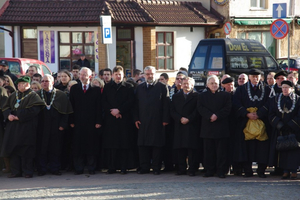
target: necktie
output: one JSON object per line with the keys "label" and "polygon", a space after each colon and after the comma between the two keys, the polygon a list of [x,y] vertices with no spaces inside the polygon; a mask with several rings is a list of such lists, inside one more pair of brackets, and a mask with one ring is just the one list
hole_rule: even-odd
{"label": "necktie", "polygon": [[257,88],[257,87],[256,84],[253,88],[255,92]]}
{"label": "necktie", "polygon": [[86,85],[85,86],[84,84],[83,89],[84,87],[83,92],[86,93]]}

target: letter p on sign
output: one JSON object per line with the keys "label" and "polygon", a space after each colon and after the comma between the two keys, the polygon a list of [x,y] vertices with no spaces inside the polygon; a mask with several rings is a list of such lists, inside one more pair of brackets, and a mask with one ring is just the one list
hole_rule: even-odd
{"label": "letter p on sign", "polygon": [[111,38],[111,32],[110,28],[104,28],[104,35],[105,33],[104,37],[107,38]]}

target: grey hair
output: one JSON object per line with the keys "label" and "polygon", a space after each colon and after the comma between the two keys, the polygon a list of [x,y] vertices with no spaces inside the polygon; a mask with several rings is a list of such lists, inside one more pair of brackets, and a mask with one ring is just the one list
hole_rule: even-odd
{"label": "grey hair", "polygon": [[219,85],[219,79],[216,75],[212,75],[208,77],[207,80],[206,84],[208,84],[209,80],[212,79],[214,79]]}
{"label": "grey hair", "polygon": [[156,73],[156,68],[153,66],[146,66],[144,69],[144,73],[146,70],[150,70],[154,72],[152,73]]}
{"label": "grey hair", "polygon": [[86,67],[82,67],[80,70],[80,72],[83,70],[87,70],[88,76],[91,76],[92,74],[92,73],[91,69],[90,69]]}
{"label": "grey hair", "polygon": [[183,79],[183,80],[187,80],[193,84],[194,87],[195,84],[195,80],[191,77],[186,77],[184,78]]}
{"label": "grey hair", "polygon": [[48,77],[52,83],[53,81],[54,83],[54,79],[52,75],[46,74],[42,77],[45,78],[43,77]]}

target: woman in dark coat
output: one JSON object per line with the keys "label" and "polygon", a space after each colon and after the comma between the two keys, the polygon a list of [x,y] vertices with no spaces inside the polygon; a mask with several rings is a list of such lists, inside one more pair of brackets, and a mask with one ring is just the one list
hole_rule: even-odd
{"label": "woman in dark coat", "polygon": [[[275,98],[273,98],[270,104],[270,108],[269,119],[273,129],[272,133],[274,138],[271,142],[271,151],[270,158],[274,159],[276,143],[276,140],[279,135],[295,134],[298,142],[300,141],[300,97],[294,93],[293,83],[289,81],[282,81],[282,93],[278,94]],[[280,151],[278,157],[278,167],[284,169],[284,173],[282,179],[289,179],[287,178],[296,179],[297,177],[297,169],[300,164],[300,148],[294,150]]]}

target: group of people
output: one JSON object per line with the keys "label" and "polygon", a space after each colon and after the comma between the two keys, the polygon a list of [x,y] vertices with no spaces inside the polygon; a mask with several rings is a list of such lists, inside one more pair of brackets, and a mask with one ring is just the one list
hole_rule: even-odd
{"label": "group of people", "polygon": [[[282,178],[296,179],[298,166],[300,165],[300,149],[278,152],[275,147],[278,135],[294,134],[300,142],[300,105],[299,97],[295,92],[300,88],[296,84],[299,75],[293,72],[290,81],[285,80],[289,75],[284,72],[273,74],[273,83],[267,79],[267,84],[261,81],[261,71],[256,69],[251,70],[248,75],[242,73],[238,79],[238,87],[234,88],[234,80],[228,75],[224,75],[221,80],[214,75],[207,78],[207,87],[201,91],[194,90],[195,82],[183,68],[178,72],[173,86],[168,85],[168,74],[162,73],[157,80],[155,66],[144,67],[143,77],[141,70],[135,70],[132,77],[125,81],[123,66],[101,70],[97,78],[89,68],[74,65],[71,72],[65,70],[59,71],[56,77],[49,75],[40,76],[31,66],[26,76],[18,78],[15,82],[17,89],[8,95],[5,87],[0,87],[1,122],[0,127],[0,152],[5,164],[4,172],[10,172],[8,178],[21,177],[32,178],[36,169],[38,177],[47,174],[61,175],[61,169],[73,169],[75,175],[82,174],[86,168],[89,174],[95,174],[98,169],[106,169],[107,174],[119,173],[125,174],[131,169],[137,169],[138,174],[152,173],[159,176],[163,165],[165,171],[176,171],[177,175],[195,176],[201,163],[204,167],[204,178],[216,175],[221,178],[225,178],[228,171],[232,168],[235,175],[249,177],[253,176],[252,162],[258,162],[257,175],[264,179],[267,166],[276,167],[274,173],[282,174]],[[262,133],[249,139],[245,132],[249,121],[260,121]]]}

